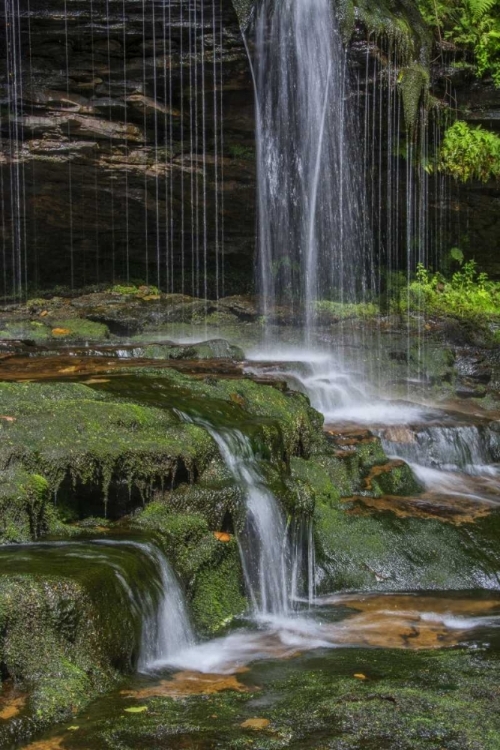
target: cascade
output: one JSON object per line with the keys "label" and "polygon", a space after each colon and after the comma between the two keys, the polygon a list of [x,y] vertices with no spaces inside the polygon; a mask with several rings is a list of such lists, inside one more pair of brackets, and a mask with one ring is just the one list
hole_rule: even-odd
{"label": "cascade", "polygon": [[[260,470],[249,438],[238,430],[225,427],[215,427],[203,419],[180,414],[183,419],[204,427],[216,442],[225,463],[235,480],[244,492],[247,515],[243,532],[237,536],[247,590],[251,600],[253,612],[258,616],[281,615],[289,613],[292,594],[292,571],[298,567],[298,557],[292,555],[287,528],[283,514],[274,496],[267,486]],[[295,581],[298,577],[296,571],[293,576]]]}
{"label": "cascade", "polygon": [[158,593],[159,601],[156,607],[149,606],[144,621],[138,667],[140,671],[153,670],[173,656],[194,645],[195,637],[190,621],[183,593],[175,575],[163,553],[153,545],[137,543],[137,547],[144,551],[156,566],[159,574],[160,587]]}
{"label": "cascade", "polygon": [[384,431],[381,432],[382,444],[388,454],[398,456],[411,463],[431,468],[465,472],[469,474],[476,474],[487,469],[500,461],[500,435],[494,422],[490,424],[423,424],[412,429],[405,441],[398,440],[398,434],[393,435]]}
{"label": "cascade", "polygon": [[[93,569],[98,573],[104,568],[112,571],[118,594],[115,598],[129,608],[140,632],[138,667],[140,671],[149,671],[184,649],[194,644],[194,637],[182,591],[176,577],[163,553],[153,543],[129,540],[97,539],[87,541],[41,542],[0,548],[0,556],[3,572],[28,573],[61,572],[70,577],[84,575]],[[23,552],[22,557],[18,556],[20,548]]]}
{"label": "cascade", "polygon": [[276,2],[267,1],[261,4],[256,23],[256,54],[255,73],[256,91],[259,246],[259,276],[262,310],[266,317],[272,316],[275,305],[284,302],[290,305],[308,334],[314,324],[318,299],[335,297],[342,301],[351,301],[366,285],[371,275],[366,264],[366,248],[369,232],[363,217],[363,191],[354,150],[354,123],[349,107],[345,54],[330,0],[284,0]]}

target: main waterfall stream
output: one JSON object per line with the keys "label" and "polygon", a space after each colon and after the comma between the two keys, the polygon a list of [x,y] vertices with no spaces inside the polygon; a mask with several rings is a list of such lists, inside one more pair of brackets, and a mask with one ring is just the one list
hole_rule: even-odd
{"label": "main waterfall stream", "polygon": [[267,1],[260,3],[256,23],[256,124],[258,181],[259,275],[262,308],[265,317],[272,317],[275,306],[285,301],[291,305],[309,336],[315,320],[317,299],[328,299],[333,290],[342,301],[352,301],[360,290],[366,287],[369,231],[364,220],[363,190],[356,158],[355,128],[348,95],[349,84],[346,69],[346,57],[331,0],[285,0],[278,2]]}

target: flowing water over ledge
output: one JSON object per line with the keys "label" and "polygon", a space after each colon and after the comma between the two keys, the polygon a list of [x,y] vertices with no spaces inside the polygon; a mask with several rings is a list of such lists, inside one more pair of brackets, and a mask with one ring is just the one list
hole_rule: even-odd
{"label": "flowing water over ledge", "polygon": [[[227,424],[228,415],[218,405],[213,423],[194,409],[191,417],[211,433],[234,479],[245,489],[249,524],[240,546],[253,611],[220,638],[195,643],[176,581],[158,550],[141,542],[75,542],[44,547],[65,560],[85,554],[90,562],[133,550],[151,569],[152,594],[141,598],[128,584],[123,590],[143,616],[142,643],[138,665],[142,673],[77,717],[69,730],[66,725],[27,747],[37,750],[51,747],[71,750],[108,748],[190,747],[209,748],[254,745],[257,731],[264,748],[314,748],[356,732],[342,712],[353,703],[365,712],[358,719],[360,733],[372,719],[371,708],[405,706],[404,722],[411,719],[421,698],[410,709],[408,696],[427,679],[425,691],[441,701],[431,682],[442,683],[448,673],[461,675],[448,705],[440,708],[443,737],[440,747],[455,748],[453,715],[471,690],[482,690],[493,699],[482,681],[485,670],[493,677],[499,660],[500,599],[495,591],[358,593],[313,597],[314,581],[300,591],[293,580],[303,579],[304,545],[287,538],[285,521],[262,475],[247,436]],[[309,395],[314,406],[321,408],[348,450],[353,435],[372,426],[388,453],[409,460],[416,476],[426,490],[416,501],[434,503],[446,496],[453,507],[465,499],[474,506],[495,506],[499,501],[498,460],[498,433],[494,420],[445,412],[432,406],[378,399],[364,379],[345,372],[329,355],[306,352],[298,364],[296,352],[275,353],[275,362],[248,361],[246,370],[267,378],[283,379]],[[172,394],[130,380],[121,394],[134,387],[136,397],[172,406]],[[328,729],[313,708],[322,700],[330,700],[323,716],[330,716]],[[398,739],[397,748],[420,748],[419,740]],[[365,502],[383,506],[384,499],[359,498]],[[382,735],[369,748],[386,748]],[[287,715],[286,702],[295,707],[293,717]],[[178,410],[187,407],[181,396],[176,401]],[[387,508],[393,511],[395,498],[387,498]],[[37,556],[40,545],[34,545],[28,554]],[[308,558],[306,580],[314,568]],[[96,387],[114,388],[112,381]],[[400,737],[393,726],[391,738]],[[216,715],[224,725],[217,729]],[[443,655],[431,659],[431,651]],[[484,710],[475,702],[475,712]]]}

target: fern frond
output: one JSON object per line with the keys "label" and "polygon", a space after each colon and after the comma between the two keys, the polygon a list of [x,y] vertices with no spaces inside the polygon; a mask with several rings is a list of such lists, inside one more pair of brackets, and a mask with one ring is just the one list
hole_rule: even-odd
{"label": "fern frond", "polygon": [[491,11],[496,4],[497,4],[498,0],[468,0],[469,8],[474,19],[478,19],[482,17],[487,13]]}

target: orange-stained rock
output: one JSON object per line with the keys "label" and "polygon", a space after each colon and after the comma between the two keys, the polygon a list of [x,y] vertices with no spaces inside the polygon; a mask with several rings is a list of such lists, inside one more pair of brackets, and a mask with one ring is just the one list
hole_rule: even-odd
{"label": "orange-stained rock", "polygon": [[[228,675],[199,673],[194,671],[182,671],[173,675],[172,679],[159,681],[156,685],[136,690],[123,690],[120,694],[128,698],[142,699],[163,696],[182,697],[192,695],[212,694],[227,690],[233,690],[239,692],[247,692],[252,689],[239,682],[238,678],[233,674]],[[245,667],[237,669],[237,673],[242,673],[248,671]]]}
{"label": "orange-stained rock", "polygon": [[26,701],[26,695],[21,695],[7,699],[4,701],[0,702],[0,719],[8,720],[17,716],[25,705]]}

